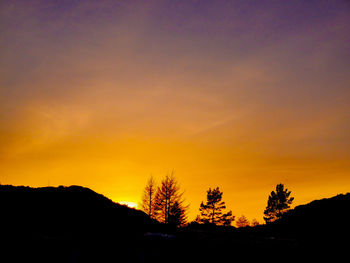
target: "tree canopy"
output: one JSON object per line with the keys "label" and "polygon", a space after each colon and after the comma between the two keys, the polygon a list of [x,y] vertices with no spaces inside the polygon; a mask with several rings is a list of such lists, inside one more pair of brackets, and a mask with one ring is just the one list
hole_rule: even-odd
{"label": "tree canopy", "polygon": [[148,181],[146,186],[145,187],[142,199],[142,201],[141,205],[142,209],[150,218],[155,219],[156,217],[155,203],[156,187],[155,182],[153,177],[151,176]]}
{"label": "tree canopy", "polygon": [[223,192],[220,191],[218,186],[214,189],[209,188],[207,192],[207,200],[205,205],[202,201],[199,209],[200,213],[200,215],[198,218],[199,222],[204,223],[210,223],[218,225],[231,225],[231,223],[234,219],[234,216],[232,216],[232,211],[225,213],[222,212],[223,209],[226,209],[225,203],[222,199]]}
{"label": "tree canopy", "polygon": [[288,188],[284,189],[284,185],[280,183],[276,187],[276,191],[272,191],[268,198],[268,201],[267,206],[264,212],[265,217],[264,218],[267,224],[281,218],[283,214],[284,213],[289,210],[290,206],[292,203],[294,199],[294,197],[290,197],[291,191],[288,191]]}
{"label": "tree canopy", "polygon": [[157,220],[166,224],[173,224],[177,226],[182,225],[186,222],[187,218],[186,215],[186,211],[188,207],[184,205],[183,193],[180,192],[180,188],[177,181],[174,176],[172,171],[171,175],[167,174],[161,183],[161,186],[157,188],[157,192],[156,193],[154,202],[155,206],[155,212]]}

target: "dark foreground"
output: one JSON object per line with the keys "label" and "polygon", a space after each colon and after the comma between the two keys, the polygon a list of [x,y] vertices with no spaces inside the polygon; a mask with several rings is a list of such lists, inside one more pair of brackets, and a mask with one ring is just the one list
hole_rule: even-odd
{"label": "dark foreground", "polygon": [[0,262],[221,262],[232,262],[245,259],[249,262],[254,260],[293,261],[308,259],[313,262],[317,259],[326,257],[334,262],[349,252],[350,194],[337,196],[333,198],[316,201],[303,206],[299,206],[292,210],[279,221],[269,225],[237,229],[233,227],[219,227],[211,225],[199,225],[194,223],[180,229],[162,225],[150,220],[143,212],[113,203],[111,200],[88,189],[76,186],[70,187],[57,187],[37,188],[5,186],[0,186],[1,224],[0,248],[1,254]]}

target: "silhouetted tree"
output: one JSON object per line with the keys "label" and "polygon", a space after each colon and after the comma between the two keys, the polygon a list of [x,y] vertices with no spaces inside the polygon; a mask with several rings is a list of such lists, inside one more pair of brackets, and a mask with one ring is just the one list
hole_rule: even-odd
{"label": "silhouetted tree", "polygon": [[198,214],[193,222],[200,223],[202,223],[201,218]]}
{"label": "silhouetted tree", "polygon": [[177,225],[183,224],[186,219],[185,213],[187,208],[188,207],[183,205],[184,201],[182,197],[183,193],[180,193],[180,189],[172,171],[171,175],[167,174],[161,183],[161,186],[157,188],[155,199],[155,208],[157,215],[158,221],[163,222],[167,224],[171,223]]}
{"label": "silhouetted tree", "polygon": [[219,189],[219,187],[218,187],[214,189],[209,188],[207,192],[207,201],[205,205],[202,201],[199,209],[200,213],[199,220],[202,223],[212,223],[218,225],[231,225],[231,223],[234,219],[234,216],[232,216],[232,210],[227,213],[223,214],[221,210],[226,209],[225,202],[222,201],[222,197],[223,193]]}
{"label": "silhouetted tree", "polygon": [[260,225],[260,223],[254,218],[251,223],[251,226],[254,227]]}
{"label": "silhouetted tree", "polygon": [[151,176],[148,181],[143,193],[142,204],[141,203],[142,209],[143,211],[151,217],[149,218],[156,218],[155,199],[156,191],[156,187],[155,182],[153,177]]}
{"label": "silhouetted tree", "polygon": [[247,218],[243,215],[236,220],[236,225],[238,228],[243,227],[249,226],[249,222]]}
{"label": "silhouetted tree", "polygon": [[182,226],[186,223],[187,219],[185,208],[176,201],[172,207],[171,206],[169,217],[169,223],[178,226]]}
{"label": "silhouetted tree", "polygon": [[272,191],[269,197],[268,198],[268,203],[264,213],[265,216],[264,219],[267,223],[272,222],[276,220],[281,218],[282,214],[289,210],[290,206],[292,203],[294,199],[294,197],[290,197],[291,191],[288,191],[288,189],[284,189],[284,185],[279,183],[276,187],[276,191]]}

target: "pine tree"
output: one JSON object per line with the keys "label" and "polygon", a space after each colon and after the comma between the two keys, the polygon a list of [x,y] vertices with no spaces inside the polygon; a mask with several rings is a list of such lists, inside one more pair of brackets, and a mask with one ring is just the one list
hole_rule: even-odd
{"label": "pine tree", "polygon": [[234,219],[234,216],[232,216],[232,210],[227,213],[223,214],[221,210],[226,209],[225,202],[221,201],[222,199],[223,192],[220,192],[219,187],[218,187],[214,189],[209,188],[207,192],[207,201],[205,205],[202,201],[199,208],[200,214],[200,215],[199,219],[201,223],[210,223],[218,225],[231,225],[231,223]]}
{"label": "pine tree", "polygon": [[284,189],[284,185],[279,183],[276,187],[276,192],[274,191],[273,190],[268,198],[268,203],[266,208],[264,212],[265,218],[264,216],[264,220],[268,223],[272,222],[281,218],[283,214],[284,213],[289,210],[290,206],[292,203],[294,199],[294,197],[289,197],[291,193],[292,192],[287,190],[289,189]]}

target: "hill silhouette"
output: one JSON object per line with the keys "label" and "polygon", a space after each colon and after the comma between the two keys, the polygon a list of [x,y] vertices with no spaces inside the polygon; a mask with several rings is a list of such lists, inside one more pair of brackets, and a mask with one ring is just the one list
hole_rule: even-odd
{"label": "hill silhouette", "polygon": [[285,258],[288,262],[300,260],[301,258],[314,262],[315,259],[321,258],[325,259],[330,257],[333,261],[341,258],[348,253],[350,230],[350,193],[343,195],[338,195],[334,197],[320,200],[316,200],[304,205],[299,205],[285,213],[280,220],[268,224],[251,227],[238,228],[230,227],[220,227],[213,225],[201,225],[193,222],[188,228],[183,241],[189,244],[197,244],[193,247],[196,251],[197,255],[201,255],[201,251],[215,251],[217,252],[205,256],[201,261],[209,262],[217,260],[219,258],[223,260],[230,258],[230,254],[242,257],[247,260],[260,260],[265,257]]}
{"label": "hill silhouette", "polygon": [[50,262],[54,260],[68,262],[100,261],[105,257],[110,257],[114,253],[125,254],[130,251],[128,257],[132,257],[131,249],[143,238],[143,233],[149,229],[154,223],[144,212],[115,203],[106,197],[91,190],[80,186],[35,188],[20,186],[0,185],[0,223],[3,228],[0,238],[2,244],[7,245],[8,257],[13,260],[24,255],[29,256],[36,261],[40,260]]}
{"label": "hill silhouette", "polygon": [[237,258],[252,259],[261,259],[263,255],[295,255],[304,255],[308,251],[314,256],[325,251],[337,251],[339,255],[347,249],[350,232],[350,194],[336,196],[331,198],[314,201],[308,204],[298,206],[283,215],[282,219],[269,224],[254,227],[236,228],[194,223],[179,229],[168,228],[150,219],[144,212],[115,203],[106,197],[82,186],[33,188],[21,186],[0,185],[0,225],[2,226],[0,238],[1,259],[9,258],[3,262],[147,262],[210,262]]}
{"label": "hill silhouette", "polygon": [[264,226],[269,232],[274,234],[277,236],[283,236],[297,239],[301,245],[310,246],[308,245],[325,246],[342,246],[342,241],[349,238],[350,230],[350,193],[343,195],[343,194],[330,198],[312,201],[308,204],[296,206],[295,208],[285,213],[281,219],[268,225]]}
{"label": "hill silhouette", "polygon": [[309,259],[322,258],[331,257],[333,261],[346,255],[348,250],[350,233],[350,226],[348,222],[350,222],[350,193],[329,198],[313,201],[307,204],[297,206],[284,214],[281,219],[271,223],[254,227],[250,227],[238,229],[244,237],[249,236],[251,242],[261,244],[257,247],[264,247],[268,250],[276,250],[276,253],[288,254],[292,251],[294,255],[303,256],[308,255]]}

